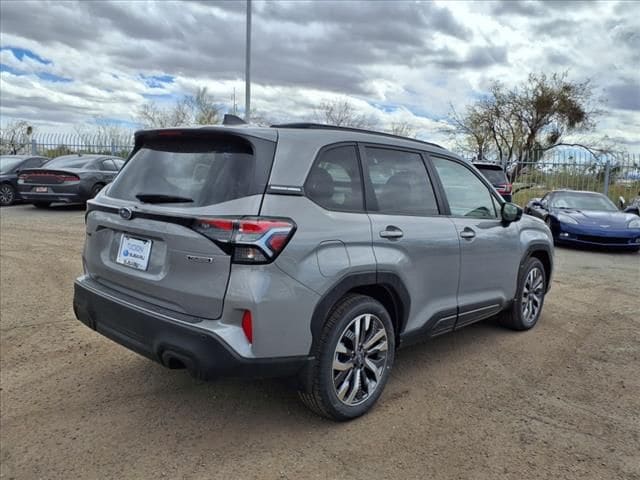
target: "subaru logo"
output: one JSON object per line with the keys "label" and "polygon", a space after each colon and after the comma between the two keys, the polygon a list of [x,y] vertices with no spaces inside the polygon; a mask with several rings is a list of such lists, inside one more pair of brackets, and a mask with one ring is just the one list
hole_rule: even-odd
{"label": "subaru logo", "polygon": [[119,214],[122,218],[126,220],[130,220],[132,218],[133,214],[132,210],[128,208],[124,207],[119,209]]}

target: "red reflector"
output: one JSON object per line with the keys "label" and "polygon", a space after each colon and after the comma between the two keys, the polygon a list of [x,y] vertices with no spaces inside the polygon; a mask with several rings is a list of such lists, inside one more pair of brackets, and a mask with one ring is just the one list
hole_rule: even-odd
{"label": "red reflector", "polygon": [[277,233],[271,236],[267,243],[271,249],[275,252],[280,252],[284,247],[287,241],[289,236],[288,232],[286,233]]}
{"label": "red reflector", "polygon": [[242,317],[242,328],[245,335],[249,343],[253,343],[252,320],[252,316],[250,310],[245,310]]}

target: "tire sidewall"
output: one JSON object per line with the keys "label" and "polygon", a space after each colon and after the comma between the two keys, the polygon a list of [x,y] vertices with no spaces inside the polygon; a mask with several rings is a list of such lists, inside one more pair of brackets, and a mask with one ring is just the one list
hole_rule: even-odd
{"label": "tire sidewall", "polygon": [[[319,370],[320,392],[325,403],[336,413],[336,417],[346,420],[360,416],[369,410],[377,401],[385,387],[394,362],[395,350],[395,341],[393,325],[390,317],[384,306],[374,299],[362,297],[363,299],[348,309],[336,323],[330,331],[326,332],[328,336],[324,349],[320,354],[318,366]],[[333,363],[335,348],[344,330],[356,316],[368,313],[376,315],[382,322],[387,334],[388,349],[386,366],[375,392],[361,404],[354,406],[347,406],[339,400],[334,390],[333,381]]]}
{"label": "tire sidewall", "polygon": [[[547,282],[547,278],[544,266],[540,260],[534,257],[530,257],[524,264],[520,274],[517,293],[514,303],[514,313],[516,316],[518,324],[524,329],[529,329],[536,325],[542,312],[546,295]],[[531,270],[536,267],[542,272],[543,278],[543,294],[538,314],[532,322],[525,321],[522,315],[522,297],[526,279]]]}

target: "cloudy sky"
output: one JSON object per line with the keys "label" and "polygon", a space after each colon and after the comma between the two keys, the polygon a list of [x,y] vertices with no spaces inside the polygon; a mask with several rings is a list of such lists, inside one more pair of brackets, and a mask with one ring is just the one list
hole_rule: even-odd
{"label": "cloudy sky", "polygon": [[[375,116],[383,128],[397,121],[408,121],[419,129],[419,137],[447,143],[445,122],[452,103],[458,110],[483,95],[491,81],[498,79],[509,85],[523,81],[530,72],[568,72],[575,81],[591,78],[606,114],[599,121],[598,136],[608,135],[631,151],[640,153],[640,2],[512,1],[481,2],[357,1],[253,1],[252,107],[273,121],[296,121],[313,118],[313,108],[325,99],[348,98],[362,113]],[[13,119],[27,119],[41,131],[73,131],[74,126],[99,122],[118,122],[135,129],[137,110],[145,101],[168,103],[205,85],[225,110],[231,109],[234,87],[240,110],[244,101],[245,1],[120,1],[38,2],[3,0],[0,4],[0,115],[3,124]]]}

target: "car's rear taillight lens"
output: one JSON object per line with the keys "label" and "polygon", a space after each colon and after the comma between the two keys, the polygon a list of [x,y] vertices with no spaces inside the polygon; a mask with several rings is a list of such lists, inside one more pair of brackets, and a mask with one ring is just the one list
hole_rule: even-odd
{"label": "car's rear taillight lens", "polygon": [[508,183],[506,184],[504,184],[498,185],[497,189],[499,193],[504,193],[506,194],[511,193],[512,189],[512,184]]}
{"label": "car's rear taillight lens", "polygon": [[63,182],[75,181],[79,181],[81,179],[77,176],[68,174],[70,175],[59,175],[57,176],[60,181]]}
{"label": "car's rear taillight lens", "polygon": [[295,223],[289,219],[257,217],[230,218],[226,217],[218,218],[200,218],[195,220],[192,226],[194,230],[212,240],[224,250],[232,256],[232,260],[236,263],[268,263],[272,261],[279,255],[295,232]]}

